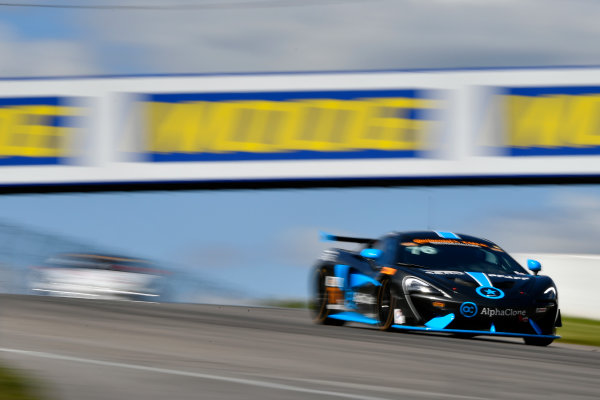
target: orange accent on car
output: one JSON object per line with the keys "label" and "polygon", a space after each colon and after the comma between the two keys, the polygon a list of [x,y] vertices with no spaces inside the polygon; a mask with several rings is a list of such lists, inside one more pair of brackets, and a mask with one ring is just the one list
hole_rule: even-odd
{"label": "orange accent on car", "polygon": [[344,300],[341,292],[339,288],[329,287],[327,288],[328,296],[328,303],[331,304],[343,304]]}

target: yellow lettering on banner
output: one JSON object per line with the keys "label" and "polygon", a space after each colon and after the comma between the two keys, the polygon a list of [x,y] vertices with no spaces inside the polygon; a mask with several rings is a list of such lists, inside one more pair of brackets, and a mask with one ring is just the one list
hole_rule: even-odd
{"label": "yellow lettering on banner", "polygon": [[182,103],[171,103],[149,102],[144,105],[148,116],[148,137],[147,149],[152,152],[175,153],[181,153],[216,152],[227,151],[225,146],[220,145],[220,138],[226,137],[228,128],[231,124],[233,114],[229,103],[198,102]]}
{"label": "yellow lettering on banner", "polygon": [[365,130],[363,132],[363,147],[384,150],[417,150],[424,147],[426,129],[431,122],[422,120],[408,118],[411,110],[432,108],[436,105],[434,101],[423,99],[401,98],[377,98],[373,99],[367,99],[372,106],[371,114]]}
{"label": "yellow lettering on banner", "polygon": [[507,145],[515,147],[575,147],[600,146],[600,95],[555,95],[537,97],[523,96],[506,96],[507,122]]}
{"label": "yellow lettering on banner", "polygon": [[222,153],[237,151],[231,141],[235,126],[240,116],[238,112],[239,110],[236,104],[227,102],[198,102],[202,110],[200,122],[201,152]]}
{"label": "yellow lettering on banner", "polygon": [[561,145],[558,134],[561,119],[565,117],[565,100],[558,96],[531,97],[523,96],[509,96],[507,107],[509,117],[508,118],[509,145],[517,147],[557,147]]}
{"label": "yellow lettering on banner", "polygon": [[600,95],[586,95],[584,96],[570,96],[570,111],[561,133],[564,142],[571,143],[575,146],[579,147],[590,146],[600,146]]}
{"label": "yellow lettering on banner", "polygon": [[65,144],[69,138],[72,128],[52,126],[50,121],[57,116],[63,116],[74,115],[78,112],[76,108],[46,105],[30,105],[26,106],[18,106],[0,107],[0,156],[5,157],[17,156],[28,157],[57,157],[66,156]]}
{"label": "yellow lettering on banner", "polygon": [[410,109],[434,107],[434,103],[428,100],[396,98],[376,98],[357,100],[320,99],[284,101],[250,100],[252,101],[168,103],[151,102],[144,105],[148,116],[148,150],[153,152],[174,153],[196,153],[203,152],[214,153],[235,152],[268,153],[298,151],[312,151],[329,152],[365,149],[394,150],[416,150],[422,147],[428,121],[408,119]]}
{"label": "yellow lettering on banner", "polygon": [[215,136],[215,142],[211,148],[215,150],[234,152],[279,152],[277,141],[280,136],[280,120],[289,110],[286,103],[258,100],[253,101],[243,101],[227,103],[220,102],[212,103],[214,107],[229,108],[228,114],[232,124],[230,129]]}
{"label": "yellow lettering on banner", "polygon": [[166,152],[195,153],[198,149],[198,134],[199,116],[193,104],[186,104],[160,103],[154,102],[152,103],[147,103],[147,108],[149,124],[148,140],[148,150],[155,152]]}
{"label": "yellow lettering on banner", "polygon": [[352,137],[351,132],[365,125],[360,119],[360,102],[329,99],[317,100],[300,100],[291,104],[301,108],[298,113],[300,119],[293,131],[289,145],[294,150],[303,150],[328,152],[339,151],[345,151],[353,149]]}

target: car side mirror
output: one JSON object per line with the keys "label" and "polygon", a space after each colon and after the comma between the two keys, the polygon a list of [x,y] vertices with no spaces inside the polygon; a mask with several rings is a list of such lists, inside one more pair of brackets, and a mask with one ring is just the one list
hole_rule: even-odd
{"label": "car side mirror", "polygon": [[377,259],[382,255],[382,251],[378,249],[368,248],[361,250],[360,254],[362,257],[373,260]]}
{"label": "car side mirror", "polygon": [[534,275],[536,275],[541,271],[542,267],[540,262],[536,260],[530,259],[527,260],[527,265],[528,269],[534,273]]}

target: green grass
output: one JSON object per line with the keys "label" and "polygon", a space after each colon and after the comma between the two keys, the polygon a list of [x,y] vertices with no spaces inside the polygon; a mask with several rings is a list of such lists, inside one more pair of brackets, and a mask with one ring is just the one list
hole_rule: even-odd
{"label": "green grass", "polygon": [[308,308],[308,304],[305,300],[289,299],[280,300],[274,299],[270,299],[262,302],[263,305],[272,307],[287,308],[297,308],[301,309]]}
{"label": "green grass", "polygon": [[37,395],[37,386],[30,380],[16,371],[2,366],[0,366],[0,400],[41,400]]}
{"label": "green grass", "polygon": [[558,334],[563,337],[558,342],[562,342],[596,346],[600,346],[600,321],[596,320],[582,318],[568,317],[562,317],[562,327],[557,329]]}

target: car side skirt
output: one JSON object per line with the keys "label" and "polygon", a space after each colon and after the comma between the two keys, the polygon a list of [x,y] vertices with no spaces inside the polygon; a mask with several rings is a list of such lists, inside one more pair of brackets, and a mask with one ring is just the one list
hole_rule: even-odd
{"label": "car side skirt", "polygon": [[477,335],[497,336],[510,337],[521,337],[519,338],[527,337],[546,338],[559,339],[561,336],[552,335],[530,334],[520,333],[504,332],[492,331],[472,330],[450,329],[440,329],[425,327],[416,326],[400,325],[392,325],[391,328],[404,330],[417,331],[423,331],[441,333],[463,333]]}
{"label": "car side skirt", "polygon": [[[439,333],[460,333],[476,335],[511,337],[517,337],[522,338],[527,337],[546,338],[559,339],[561,336],[551,335],[531,334],[521,333],[505,332],[477,330],[448,329],[442,328],[435,328],[423,326],[397,325],[392,325],[391,328],[395,329],[413,331],[421,331]],[[331,314],[328,318],[371,325],[377,325],[379,322],[375,319],[367,317],[359,313],[353,312],[340,312],[342,313]]]}

